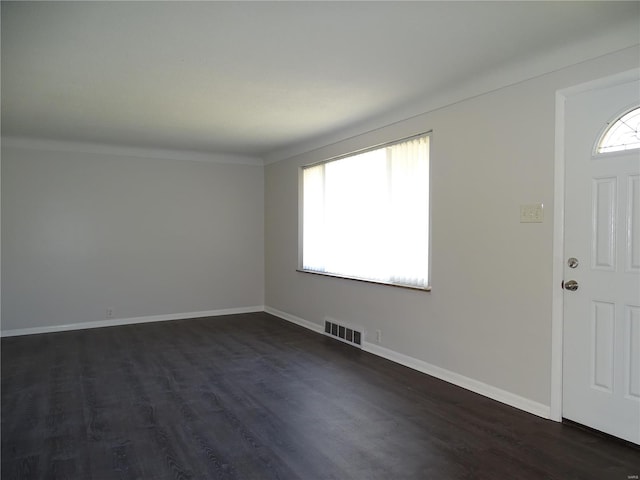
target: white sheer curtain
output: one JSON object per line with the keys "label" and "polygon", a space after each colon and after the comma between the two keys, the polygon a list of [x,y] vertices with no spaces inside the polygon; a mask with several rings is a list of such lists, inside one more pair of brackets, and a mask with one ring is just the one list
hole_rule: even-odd
{"label": "white sheer curtain", "polygon": [[376,281],[424,288],[428,285],[429,235],[429,137],[425,135],[375,150],[306,168],[303,173],[303,269]]}

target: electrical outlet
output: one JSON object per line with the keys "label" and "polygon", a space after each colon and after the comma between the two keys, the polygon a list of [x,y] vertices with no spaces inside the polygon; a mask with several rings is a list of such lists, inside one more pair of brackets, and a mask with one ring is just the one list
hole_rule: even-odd
{"label": "electrical outlet", "polygon": [[113,308],[106,308],[105,313],[106,318],[113,318],[114,314]]}

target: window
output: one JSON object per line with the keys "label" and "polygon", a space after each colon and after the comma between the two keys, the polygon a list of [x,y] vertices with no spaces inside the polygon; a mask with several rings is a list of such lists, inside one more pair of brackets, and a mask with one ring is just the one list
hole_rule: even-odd
{"label": "window", "polygon": [[429,135],[423,134],[417,136],[304,168],[302,172],[303,203],[302,214],[302,270],[316,273],[429,290]]}
{"label": "window", "polygon": [[623,115],[609,125],[598,144],[596,151],[598,154],[628,150],[640,148],[640,107],[636,107]]}

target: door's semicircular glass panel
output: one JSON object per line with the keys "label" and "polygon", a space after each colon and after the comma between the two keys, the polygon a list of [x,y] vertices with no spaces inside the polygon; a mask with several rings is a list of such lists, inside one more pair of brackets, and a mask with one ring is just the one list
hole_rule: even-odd
{"label": "door's semicircular glass panel", "polygon": [[640,106],[627,111],[614,121],[610,122],[601,137],[596,147],[596,154],[602,154],[627,150],[640,149]]}

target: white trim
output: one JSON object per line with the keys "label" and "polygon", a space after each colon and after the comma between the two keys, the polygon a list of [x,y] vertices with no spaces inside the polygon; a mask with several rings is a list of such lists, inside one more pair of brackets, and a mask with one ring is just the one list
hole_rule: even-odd
{"label": "white trim", "polygon": [[234,154],[203,152],[184,150],[156,149],[93,143],[66,141],[23,137],[3,136],[1,140],[3,146],[9,147],[61,152],[74,152],[90,154],[98,154],[127,157],[193,161],[226,164],[237,164],[259,166],[264,166],[263,160],[258,157]]}
{"label": "white trim", "polygon": [[[550,418],[549,407],[529,399],[433,365],[423,361],[368,342],[363,342],[361,348],[365,351],[440,379],[500,402],[544,418]],[[299,317],[267,306],[254,306],[216,310],[116,319],[53,326],[7,330],[3,330],[0,336],[6,337],[87,329],[195,318],[210,317],[246,313],[265,312],[320,334],[324,333],[322,326]]]}
{"label": "white trim", "polygon": [[606,56],[638,47],[637,26],[632,20],[615,29],[592,37],[581,43],[567,44],[559,48],[550,50],[534,57],[524,58],[519,62],[509,63],[502,67],[479,75],[473,75],[467,80],[453,84],[439,91],[378,116],[336,132],[274,150],[265,155],[264,164],[268,165],[364,135],[397,123],[489,93]]}
{"label": "white trim", "polygon": [[551,377],[550,419],[557,421],[562,421],[563,349],[563,328],[564,294],[560,287],[564,273],[564,208],[565,186],[565,159],[564,155],[565,145],[565,102],[567,97],[591,90],[618,85],[640,79],[640,69],[636,68],[620,73],[556,91],[555,128],[554,192],[553,258],[552,299]]}
{"label": "white trim", "polygon": [[557,91],[556,95],[555,120],[555,151],[554,174],[554,208],[552,266],[552,301],[551,352],[550,418],[559,423],[562,419],[562,377],[563,337],[563,301],[564,297],[561,285],[564,274],[564,218],[565,172],[564,149],[565,96]]}
{"label": "white trim", "polygon": [[423,361],[368,342],[363,342],[363,350],[426,374],[500,402],[511,406],[532,414],[548,419],[550,414],[550,410],[549,406],[545,405],[485,383],[459,374],[428,363]]}
{"label": "white trim", "polygon": [[[363,342],[362,349],[367,352],[440,379],[505,404],[546,419],[550,418],[550,407],[545,405],[498,388],[428,363],[423,361],[368,342]],[[265,312],[269,313],[319,333],[324,332],[320,325],[270,307],[265,307]]]}
{"label": "white trim", "polygon": [[36,334],[98,328],[116,326],[187,319],[247,313],[264,312],[265,306],[253,306],[251,307],[242,307],[216,310],[192,312],[147,316],[86,322],[62,325],[6,330],[0,332],[0,337],[7,337]]}
{"label": "white trim", "polygon": [[323,329],[322,326],[312,322],[306,320],[291,314],[278,310],[271,307],[265,306],[264,309],[265,312],[283,319],[313,331],[317,333],[323,333]]}

